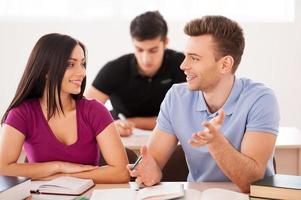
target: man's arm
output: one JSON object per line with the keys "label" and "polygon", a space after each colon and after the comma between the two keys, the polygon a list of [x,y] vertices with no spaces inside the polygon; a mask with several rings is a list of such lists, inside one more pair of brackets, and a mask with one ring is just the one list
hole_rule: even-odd
{"label": "man's arm", "polygon": [[272,133],[260,132],[246,132],[243,139],[240,152],[233,147],[220,131],[219,129],[223,122],[223,111],[222,113],[212,121],[203,123],[203,125],[206,129],[193,135],[193,139],[189,142],[194,146],[199,146],[207,144],[209,152],[225,175],[233,182],[244,192],[249,192],[251,183],[259,179],[263,178],[266,169],[267,163],[274,149],[276,140],[276,136]]}
{"label": "man's arm", "polygon": [[224,136],[207,145],[210,153],[220,168],[228,178],[238,186],[244,192],[249,192],[250,188],[250,184],[255,181],[264,177],[265,172],[268,160],[272,154],[275,145],[276,137],[275,135],[269,133],[257,132],[246,132],[241,146],[241,152],[237,151],[226,139]]}
{"label": "man's arm", "polygon": [[127,120],[133,123],[136,128],[138,128],[146,130],[153,130],[156,124],[156,122],[157,116],[154,116],[150,117],[139,117],[127,118]]}
{"label": "man's arm", "polygon": [[91,86],[87,91],[85,94],[85,97],[92,99],[95,99],[103,103],[104,105],[105,103],[109,98],[110,97],[106,94],[102,92],[95,88],[96,87]]}
{"label": "man's arm", "polygon": [[148,142],[147,147],[142,147],[141,150],[142,160],[134,170],[130,170],[131,164],[127,167],[130,172],[130,176],[137,177],[136,182],[145,184],[147,186],[151,186],[161,181],[162,175],[162,170],[165,165],[176,147],[178,141],[175,136],[162,131],[158,129],[155,129],[151,137]]}

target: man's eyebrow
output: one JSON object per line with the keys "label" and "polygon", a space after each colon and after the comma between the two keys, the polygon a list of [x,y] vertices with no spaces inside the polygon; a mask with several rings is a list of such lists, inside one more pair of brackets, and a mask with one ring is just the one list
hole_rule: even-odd
{"label": "man's eyebrow", "polygon": [[189,56],[194,56],[201,57],[201,56],[195,53],[184,53]]}
{"label": "man's eyebrow", "polygon": [[136,48],[141,50],[145,50],[149,51],[154,50],[160,48],[158,46],[154,46],[147,49],[143,49],[143,48],[136,45],[135,46]]}

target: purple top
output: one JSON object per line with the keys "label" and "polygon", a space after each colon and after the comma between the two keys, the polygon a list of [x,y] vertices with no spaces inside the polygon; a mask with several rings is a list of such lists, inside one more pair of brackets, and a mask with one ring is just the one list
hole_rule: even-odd
{"label": "purple top", "polygon": [[29,163],[53,161],[63,161],[83,164],[98,165],[100,153],[96,137],[100,133],[113,121],[112,117],[106,108],[100,103],[95,100],[80,99],[76,101],[76,109],[77,131],[78,136],[76,142],[70,145],[66,145],[58,140],[51,130],[45,117],[44,116],[38,99],[31,99],[25,101],[17,107],[10,110],[7,117],[5,124],[9,125],[15,128],[25,135],[24,147]]}

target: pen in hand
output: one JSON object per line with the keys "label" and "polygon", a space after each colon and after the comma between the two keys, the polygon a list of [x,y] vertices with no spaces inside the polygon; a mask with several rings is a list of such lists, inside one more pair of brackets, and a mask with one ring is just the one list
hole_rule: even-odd
{"label": "pen in hand", "polygon": [[[134,170],[137,166],[142,160],[142,156],[140,155],[136,161],[131,167],[130,170]],[[136,183],[135,188],[133,188],[137,191],[140,189],[141,185],[142,184],[139,184],[137,181]],[[136,178],[136,182],[137,180]]]}
{"label": "pen in hand", "polygon": [[137,166],[142,160],[142,156],[140,155],[138,159],[136,161],[131,167],[130,170],[134,170]]}
{"label": "pen in hand", "polygon": [[122,120],[126,120],[126,117],[121,113],[119,113],[118,116],[119,119]]}

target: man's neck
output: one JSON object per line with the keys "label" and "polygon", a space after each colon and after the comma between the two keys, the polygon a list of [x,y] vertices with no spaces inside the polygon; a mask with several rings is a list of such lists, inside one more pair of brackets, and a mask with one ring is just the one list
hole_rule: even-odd
{"label": "man's neck", "polygon": [[224,106],[224,105],[228,98],[232,90],[234,84],[235,76],[228,76],[230,77],[226,77],[219,82],[216,86],[215,88],[208,92],[203,92],[205,100],[209,109],[211,113],[214,113]]}

